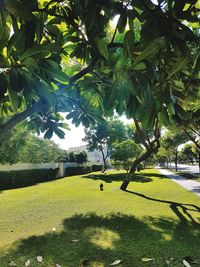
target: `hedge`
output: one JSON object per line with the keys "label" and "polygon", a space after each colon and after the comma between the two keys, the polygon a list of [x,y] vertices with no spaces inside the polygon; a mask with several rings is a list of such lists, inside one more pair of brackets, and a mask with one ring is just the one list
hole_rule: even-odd
{"label": "hedge", "polygon": [[33,185],[37,183],[53,180],[55,179],[58,172],[59,168],[55,168],[57,169],[31,169],[25,170],[5,171],[0,171],[0,189],[7,189],[23,187]]}
{"label": "hedge", "polygon": [[[0,190],[11,189],[29,186],[39,183],[57,179],[58,178],[63,178],[61,177],[57,177],[58,172],[60,168],[55,168],[57,169],[30,169],[26,170],[4,171],[0,171]],[[75,175],[84,174],[96,171],[100,171],[102,169],[102,165],[81,165],[83,166],[78,166],[66,167],[65,170],[64,176],[71,176]]]}

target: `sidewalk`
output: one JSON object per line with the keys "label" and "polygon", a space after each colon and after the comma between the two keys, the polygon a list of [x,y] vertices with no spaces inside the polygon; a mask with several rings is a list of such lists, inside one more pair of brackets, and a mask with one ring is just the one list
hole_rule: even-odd
{"label": "sidewalk", "polygon": [[162,174],[168,177],[173,181],[177,183],[183,187],[189,190],[194,193],[200,197],[200,182],[198,182],[185,178],[184,177],[173,173],[165,169],[164,169],[157,167],[157,168],[160,172]]}

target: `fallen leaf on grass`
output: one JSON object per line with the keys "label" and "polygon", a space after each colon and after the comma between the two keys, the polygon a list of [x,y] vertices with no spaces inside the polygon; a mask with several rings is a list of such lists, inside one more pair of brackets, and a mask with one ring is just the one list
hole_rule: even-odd
{"label": "fallen leaf on grass", "polygon": [[18,265],[13,261],[11,261],[11,263],[10,261],[8,265],[12,267],[16,267]]}
{"label": "fallen leaf on grass", "polygon": [[30,259],[25,262],[25,266],[27,267],[31,264],[31,260]]}
{"label": "fallen leaf on grass", "polygon": [[121,260],[117,260],[115,261],[109,265],[114,266],[115,266],[121,263]]}
{"label": "fallen leaf on grass", "polygon": [[55,267],[61,267],[61,265],[57,264],[56,263]]}
{"label": "fallen leaf on grass", "polygon": [[185,267],[191,267],[191,266],[188,261],[184,260],[183,259],[183,263]]}
{"label": "fallen leaf on grass", "polygon": [[73,239],[73,240],[70,241],[74,243],[81,241],[77,239]]}
{"label": "fallen leaf on grass", "polygon": [[145,257],[141,259],[143,260],[141,261],[145,262],[149,262],[155,260],[152,258]]}
{"label": "fallen leaf on grass", "polygon": [[41,263],[43,261],[43,257],[42,256],[38,256],[36,257],[37,261]]}

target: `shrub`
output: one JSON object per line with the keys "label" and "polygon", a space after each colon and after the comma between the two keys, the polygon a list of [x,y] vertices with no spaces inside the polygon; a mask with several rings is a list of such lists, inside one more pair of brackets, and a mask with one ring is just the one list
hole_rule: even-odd
{"label": "shrub", "polygon": [[99,171],[101,171],[103,166],[101,165],[95,165],[95,164],[91,166],[92,168],[92,172]]}
{"label": "shrub", "polygon": [[57,168],[55,169],[31,169],[25,170],[5,171],[0,171],[0,189],[7,189],[23,187],[33,185],[37,183],[53,180],[55,179],[59,169]]}
{"label": "shrub", "polygon": [[92,171],[92,167],[87,165],[84,165],[80,166],[76,166],[66,167],[65,170],[65,176],[69,176],[74,175],[84,174],[88,173]]}

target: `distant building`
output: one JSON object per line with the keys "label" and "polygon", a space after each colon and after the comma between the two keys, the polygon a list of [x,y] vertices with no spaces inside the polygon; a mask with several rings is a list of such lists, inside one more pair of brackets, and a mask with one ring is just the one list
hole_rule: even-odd
{"label": "distant building", "polygon": [[[74,147],[72,147],[67,150],[67,152],[75,152],[73,153],[80,152],[84,152],[82,151],[86,152],[88,159],[89,162],[96,163],[103,163],[102,154],[101,152],[97,150],[91,151],[88,150],[86,146],[82,145],[84,146]],[[107,159],[107,162],[111,161],[110,160],[109,156]],[[106,150],[104,150],[105,155],[106,154]]]}

